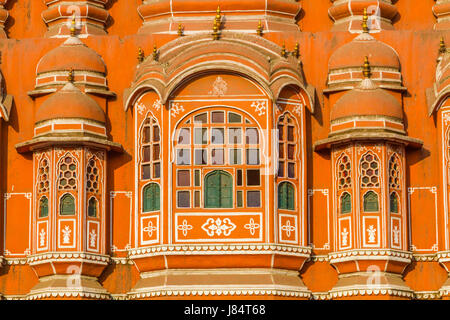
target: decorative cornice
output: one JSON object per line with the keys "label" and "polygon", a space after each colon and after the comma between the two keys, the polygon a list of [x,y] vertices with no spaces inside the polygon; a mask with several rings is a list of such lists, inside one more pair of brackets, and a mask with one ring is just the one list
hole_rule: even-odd
{"label": "decorative cornice", "polygon": [[329,254],[329,259],[330,263],[336,263],[355,260],[378,260],[376,259],[385,260],[392,260],[406,263],[410,263],[413,256],[411,252],[403,251],[388,249],[370,249],[372,250],[365,249],[360,250],[352,250],[340,252],[334,252]]}
{"label": "decorative cornice", "polygon": [[60,252],[50,252],[52,253],[47,253],[32,255],[27,257],[26,262],[30,265],[35,265],[52,262],[87,262],[96,264],[107,265],[110,261],[110,257],[105,255],[92,254],[88,253]]}

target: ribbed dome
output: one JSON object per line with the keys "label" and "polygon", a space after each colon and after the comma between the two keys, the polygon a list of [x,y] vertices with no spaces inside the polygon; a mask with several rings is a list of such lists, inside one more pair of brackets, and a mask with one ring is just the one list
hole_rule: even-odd
{"label": "ribbed dome", "polygon": [[45,72],[68,70],[72,69],[76,71],[91,71],[106,74],[106,67],[101,57],[93,50],[88,47],[76,37],[70,37],[60,46],[50,51],[42,58],[38,64],[37,71],[38,75]]}
{"label": "ribbed dome", "polygon": [[66,118],[78,118],[96,121],[101,123],[105,123],[105,116],[104,112],[94,100],[82,92],[75,86],[69,82],[59,91],[46,100],[36,112],[35,123],[41,122],[46,120]]}
{"label": "ribbed dome", "polygon": [[365,56],[369,57],[372,66],[379,67],[390,67],[400,69],[400,63],[398,55],[393,48],[377,40],[367,33],[362,33],[352,41],[337,49],[331,57],[329,61],[329,70],[354,67],[360,67]]}
{"label": "ribbed dome", "polygon": [[335,104],[331,112],[331,121],[347,117],[364,116],[383,116],[396,118],[402,121],[403,117],[403,112],[401,104],[390,94],[377,86],[369,79],[364,79],[359,86],[343,95]]}

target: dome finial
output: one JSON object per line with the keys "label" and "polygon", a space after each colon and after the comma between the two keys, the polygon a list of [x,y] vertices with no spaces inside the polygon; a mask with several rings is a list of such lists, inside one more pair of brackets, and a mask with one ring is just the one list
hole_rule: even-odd
{"label": "dome finial", "polygon": [[74,81],[74,71],[72,67],[69,71],[67,80],[69,83],[73,83]]}
{"label": "dome finial", "polygon": [[447,51],[445,42],[443,37],[441,37],[440,42],[439,53],[442,54],[446,52]]}
{"label": "dome finial", "polygon": [[256,30],[258,35],[261,36],[263,35],[263,27],[261,21],[260,19],[258,25],[257,30]]}
{"label": "dome finial", "polygon": [[178,29],[177,33],[179,37],[180,35],[180,37],[184,35],[184,28],[182,24],[181,23],[178,25]]}
{"label": "dome finial", "polygon": [[139,63],[142,63],[144,61],[145,57],[144,51],[143,51],[141,47],[139,47],[138,52],[138,59]]}
{"label": "dome finial", "polygon": [[73,37],[77,36],[76,35],[76,17],[75,12],[72,17],[70,32],[70,36]]}
{"label": "dome finial", "polygon": [[365,79],[369,79],[371,75],[371,69],[368,57],[366,55],[363,67],[363,75]]}
{"label": "dome finial", "polygon": [[363,20],[362,25],[363,33],[369,33],[368,20],[367,8],[364,8],[363,15]]}

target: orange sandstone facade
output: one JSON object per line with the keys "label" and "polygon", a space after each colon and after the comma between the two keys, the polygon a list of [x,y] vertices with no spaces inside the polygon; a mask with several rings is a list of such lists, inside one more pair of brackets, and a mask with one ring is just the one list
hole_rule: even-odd
{"label": "orange sandstone facade", "polygon": [[100,0],[0,0],[1,89],[0,94],[0,195],[0,294],[3,299],[443,299],[450,297],[450,231],[448,226],[450,208],[450,49],[450,0],[393,1],[389,0],[272,0],[268,1]]}

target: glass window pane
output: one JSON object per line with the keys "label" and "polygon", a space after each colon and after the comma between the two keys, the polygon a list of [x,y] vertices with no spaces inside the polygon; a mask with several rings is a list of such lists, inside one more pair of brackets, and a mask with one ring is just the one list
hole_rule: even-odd
{"label": "glass window pane", "polygon": [[278,137],[280,141],[284,140],[284,126],[282,125],[278,125]]}
{"label": "glass window pane", "polygon": [[153,126],[153,142],[159,142],[160,140],[160,131],[158,126]]}
{"label": "glass window pane", "polygon": [[190,165],[190,150],[188,149],[181,149],[177,150],[177,165]]}
{"label": "glass window pane", "polygon": [[142,179],[147,180],[145,179],[150,179],[150,172],[151,168],[149,164],[145,164],[147,165],[142,165]]}
{"label": "glass window pane", "polygon": [[197,144],[207,144],[208,140],[208,129],[206,128],[195,128],[194,131],[194,143]]}
{"label": "glass window pane", "polygon": [[284,158],[284,145],[285,144],[281,143],[279,145],[279,158]]}
{"label": "glass window pane", "polygon": [[250,165],[258,165],[260,164],[259,153],[259,149],[247,149],[247,164]]}
{"label": "glass window pane", "polygon": [[255,128],[247,128],[246,131],[246,144],[258,144],[259,142],[258,130]]}
{"label": "glass window pane", "polygon": [[96,217],[97,215],[97,200],[95,198],[91,198],[88,203],[88,216],[91,217]]}
{"label": "glass window pane", "polygon": [[200,186],[200,170],[195,170],[194,175],[194,186]]}
{"label": "glass window pane", "polygon": [[247,186],[259,186],[260,184],[260,170],[247,170]]}
{"label": "glass window pane", "polygon": [[194,117],[194,123],[207,123],[207,113],[204,113],[200,114]]}
{"label": "glass window pane", "polygon": [[190,171],[188,170],[179,170],[177,173],[177,186],[190,186]]}
{"label": "glass window pane", "polygon": [[229,112],[228,115],[228,119],[229,123],[240,123],[242,122],[242,118],[241,115],[231,112]]}
{"label": "glass window pane", "polygon": [[242,176],[242,171],[243,170],[239,169],[237,171],[237,184],[238,186],[242,186],[243,181]]}
{"label": "glass window pane", "polygon": [[200,208],[200,191],[195,191],[194,196],[194,207],[198,208],[199,206]]}
{"label": "glass window pane", "polygon": [[182,128],[179,130],[179,134],[178,143],[181,144],[190,144],[190,129],[188,128]]}
{"label": "glass window pane", "polygon": [[290,126],[288,126],[288,141],[293,142],[294,140],[294,127]]}
{"label": "glass window pane", "polygon": [[180,208],[189,208],[190,206],[190,192],[188,191],[178,191],[177,194],[177,206]]}
{"label": "glass window pane", "polygon": [[224,144],[224,129],[222,128],[213,128],[211,131],[211,143],[214,144]]}
{"label": "glass window pane", "polygon": [[150,141],[150,127],[144,127],[143,132],[143,143],[149,143]]}
{"label": "glass window pane", "polygon": [[288,178],[295,178],[295,163],[288,163]]}
{"label": "glass window pane", "polygon": [[224,150],[222,149],[213,149],[211,153],[211,160],[213,165],[223,165],[224,163]]}
{"label": "glass window pane", "polygon": [[250,207],[260,207],[261,205],[260,195],[260,191],[247,191],[247,206]]}
{"label": "glass window pane", "polygon": [[160,163],[155,163],[153,167],[153,178],[160,178]]}
{"label": "glass window pane", "polygon": [[229,152],[229,161],[231,165],[238,165],[242,164],[242,150],[240,149],[230,149]]}
{"label": "glass window pane", "polygon": [[74,215],[75,213],[75,200],[73,196],[69,194],[67,194],[63,196],[60,201],[60,214],[63,215]]}
{"label": "glass window pane", "polygon": [[199,149],[195,149],[195,164],[198,165],[206,165],[207,163],[207,150]]}
{"label": "glass window pane", "polygon": [[290,145],[292,144],[288,145],[288,159],[290,160],[294,160],[295,146],[296,145]]}
{"label": "glass window pane", "polygon": [[278,177],[284,177],[284,162],[279,162],[278,173]]}
{"label": "glass window pane", "polygon": [[153,160],[159,160],[160,156],[160,148],[159,144],[155,144],[154,146],[153,144]]}
{"label": "glass window pane", "polygon": [[220,111],[216,112],[212,112],[212,118],[211,116],[212,123],[224,123],[224,112]]}
{"label": "glass window pane", "polygon": [[41,197],[40,204],[39,213],[39,217],[47,217],[48,215],[48,199],[47,197],[43,197],[42,199]]}
{"label": "glass window pane", "polygon": [[243,207],[243,192],[241,191],[237,191],[237,207]]}
{"label": "glass window pane", "polygon": [[150,146],[144,146],[143,149],[143,162],[149,162],[150,160]]}
{"label": "glass window pane", "polygon": [[240,128],[229,128],[228,131],[229,139],[229,144],[241,144],[242,142],[242,129]]}

